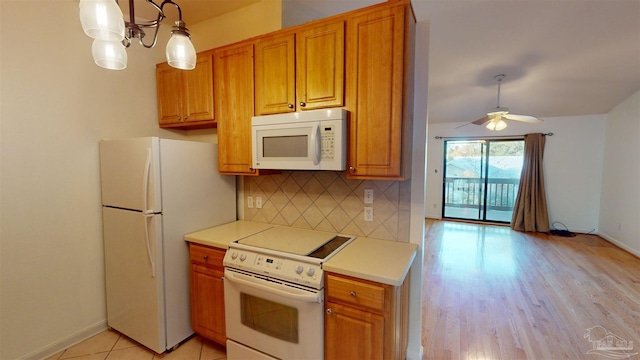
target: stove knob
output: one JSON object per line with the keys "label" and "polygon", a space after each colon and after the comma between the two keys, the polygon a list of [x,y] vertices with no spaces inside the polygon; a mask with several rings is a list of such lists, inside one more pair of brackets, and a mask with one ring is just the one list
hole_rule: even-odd
{"label": "stove knob", "polygon": [[315,269],[311,267],[307,270],[307,275],[309,276],[313,276],[315,273]]}
{"label": "stove knob", "polygon": [[232,252],[231,257],[234,261],[238,256],[237,252],[233,251],[235,252]]}
{"label": "stove knob", "polygon": [[240,254],[240,261],[245,261],[247,256],[245,253],[241,253],[243,254]]}
{"label": "stove knob", "polygon": [[296,269],[295,267],[295,271],[297,274],[301,274],[303,271],[303,267],[301,265],[297,265]]}

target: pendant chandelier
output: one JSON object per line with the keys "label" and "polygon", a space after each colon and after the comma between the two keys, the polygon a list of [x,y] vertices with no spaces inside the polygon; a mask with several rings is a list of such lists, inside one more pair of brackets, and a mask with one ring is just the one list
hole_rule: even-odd
{"label": "pendant chandelier", "polygon": [[[178,20],[172,30],[166,49],[166,58],[169,65],[179,69],[190,70],[195,68],[196,58],[195,48],[190,40],[190,35],[183,21],[180,7],[171,0],[164,0],[159,6],[152,0],[145,0],[158,11],[157,19],[146,23],[136,23],[134,5],[134,0],[129,0],[129,21],[124,21],[122,12],[116,0],[80,0],[79,6],[80,10],[80,20],[85,34],[94,39],[92,46],[92,53],[95,63],[99,66],[107,69],[118,70],[126,69],[127,63],[127,55],[126,50],[130,45],[132,39],[137,38],[140,44],[147,49],[155,46],[161,21],[166,18],[163,11],[164,6],[168,4],[174,5],[178,11]],[[144,28],[155,29],[152,42],[148,44],[143,41],[145,35]]]}

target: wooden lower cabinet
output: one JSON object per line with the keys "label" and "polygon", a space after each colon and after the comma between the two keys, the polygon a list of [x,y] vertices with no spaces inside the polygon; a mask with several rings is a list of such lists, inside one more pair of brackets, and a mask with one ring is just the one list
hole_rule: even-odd
{"label": "wooden lower cabinet", "polygon": [[326,359],[383,359],[384,348],[383,344],[384,336],[384,316],[350,307],[344,306],[331,302],[327,302],[327,311],[325,327],[326,334],[325,341],[325,355]]}
{"label": "wooden lower cabinet", "polygon": [[408,315],[409,275],[401,286],[394,286],[326,272],[325,285],[326,296],[325,309],[325,359],[329,360],[340,359],[399,360],[405,358],[408,341]]}
{"label": "wooden lower cabinet", "polygon": [[226,342],[224,300],[224,285],[223,278],[224,272],[223,261],[225,250],[194,244],[190,244],[190,268],[192,322],[193,331],[204,337],[224,346]]}

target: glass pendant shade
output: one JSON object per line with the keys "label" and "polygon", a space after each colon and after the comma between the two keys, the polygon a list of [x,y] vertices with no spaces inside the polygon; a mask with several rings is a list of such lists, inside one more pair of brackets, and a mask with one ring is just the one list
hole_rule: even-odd
{"label": "glass pendant shade", "polygon": [[499,131],[505,129],[507,126],[506,122],[500,118],[498,118],[490,121],[486,126],[486,128],[492,131]]}
{"label": "glass pendant shade", "polygon": [[[84,33],[95,40],[92,45],[92,53],[95,63],[99,66],[107,69],[120,70],[127,68],[127,55],[126,50],[130,45],[133,38],[137,39],[144,48],[153,48],[156,43],[160,23],[165,17],[163,10],[164,6],[168,4],[177,8],[179,19],[176,21],[166,48],[166,57],[169,65],[179,69],[190,70],[195,68],[197,59],[195,49],[190,40],[190,35],[182,19],[182,13],[180,7],[171,0],[165,0],[159,5],[152,0],[147,0],[158,12],[156,20],[139,23],[135,23],[134,6],[134,0],[128,0],[129,8],[130,22],[125,22],[117,0],[79,0],[80,20]],[[145,35],[144,29],[151,28],[156,29],[151,42],[142,41]]]}
{"label": "glass pendant shade", "polygon": [[173,31],[171,37],[167,43],[166,52],[166,57],[169,65],[175,68],[186,70],[191,70],[195,68],[196,62],[196,51],[188,36],[186,36],[182,31]]}
{"label": "glass pendant shade", "polygon": [[92,53],[95,63],[100,67],[112,70],[122,70],[126,68],[127,64],[127,53],[125,48],[120,41],[108,41],[95,39],[92,45]]}
{"label": "glass pendant shade", "polygon": [[80,21],[85,34],[97,40],[114,41],[123,41],[125,32],[125,26],[122,12],[117,3],[113,0],[80,0],[79,9],[80,7]]}

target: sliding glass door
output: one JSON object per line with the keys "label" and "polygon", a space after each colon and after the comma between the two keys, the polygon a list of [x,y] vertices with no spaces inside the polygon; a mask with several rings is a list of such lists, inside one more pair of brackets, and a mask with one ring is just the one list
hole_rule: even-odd
{"label": "sliding glass door", "polygon": [[482,205],[484,197],[484,183],[486,142],[481,140],[473,140],[471,141],[445,141],[445,149],[443,209],[443,217],[476,220],[484,218]]}
{"label": "sliding glass door", "polygon": [[481,140],[449,140],[444,142],[445,150],[443,181],[443,217],[447,218],[494,222],[510,222],[519,182],[523,159],[524,141],[520,139],[498,140],[485,139]]}

